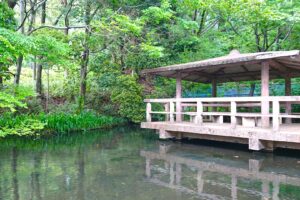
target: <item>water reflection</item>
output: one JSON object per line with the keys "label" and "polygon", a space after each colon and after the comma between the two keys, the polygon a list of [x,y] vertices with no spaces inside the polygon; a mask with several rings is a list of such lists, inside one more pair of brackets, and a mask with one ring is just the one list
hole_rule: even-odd
{"label": "water reflection", "polygon": [[141,150],[140,155],[145,158],[145,169],[146,181],[162,187],[170,188],[177,192],[187,193],[196,196],[201,199],[272,199],[276,200],[281,199],[300,199],[300,176],[299,166],[295,166],[299,162],[292,158],[276,157],[271,154],[262,154],[254,155],[250,153],[208,147],[176,144],[166,143],[168,144],[160,144],[159,148],[151,150]]}
{"label": "water reflection", "polygon": [[205,199],[300,199],[300,159],[278,156],[271,154],[254,154],[237,150],[228,150],[220,148],[170,142],[160,143],[154,133],[130,127],[125,128],[59,137],[48,140],[7,140],[0,142],[0,200],[115,200],[119,199],[126,200],[172,200]]}

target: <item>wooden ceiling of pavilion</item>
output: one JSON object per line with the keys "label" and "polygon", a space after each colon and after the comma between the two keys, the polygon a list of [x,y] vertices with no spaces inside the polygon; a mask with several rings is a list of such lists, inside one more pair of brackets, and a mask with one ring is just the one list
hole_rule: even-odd
{"label": "wooden ceiling of pavilion", "polygon": [[261,80],[261,63],[268,60],[270,67],[270,79],[276,79],[283,78],[288,76],[292,77],[300,77],[300,54],[299,50],[285,51],[279,51],[265,52],[241,54],[236,50],[232,50],[229,55],[205,60],[181,64],[177,64],[168,66],[151,69],[142,70],[141,74],[159,75],[160,76],[172,78],[176,78],[177,74],[181,73],[182,80],[205,83],[211,83],[212,79],[220,83],[256,80]]}

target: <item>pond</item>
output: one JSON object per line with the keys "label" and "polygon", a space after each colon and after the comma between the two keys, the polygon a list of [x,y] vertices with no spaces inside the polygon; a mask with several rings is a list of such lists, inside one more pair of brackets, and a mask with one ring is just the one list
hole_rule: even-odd
{"label": "pond", "polygon": [[92,200],[96,199],[109,200],[121,199],[126,200],[156,200],[207,199],[300,199],[300,158],[268,153],[251,153],[243,148],[239,149],[233,148],[221,148],[221,144],[210,145],[205,143],[166,141],[159,141],[153,131],[142,130],[137,127],[124,127],[111,130],[104,130],[93,132],[87,132],[83,134],[74,134],[47,139],[33,140],[10,139],[1,141],[0,166],[0,199],[7,200]]}

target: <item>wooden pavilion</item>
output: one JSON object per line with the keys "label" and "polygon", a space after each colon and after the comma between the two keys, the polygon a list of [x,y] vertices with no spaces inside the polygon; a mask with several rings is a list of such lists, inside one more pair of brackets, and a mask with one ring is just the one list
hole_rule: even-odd
{"label": "wooden pavilion", "polygon": [[[155,75],[172,78],[176,78],[176,97],[167,99],[146,99],[147,106],[146,113],[146,121],[141,124],[141,128],[155,129],[159,131],[160,138],[165,139],[174,137],[178,139],[185,137],[213,140],[237,143],[244,143],[249,145],[249,149],[254,150],[266,149],[271,150],[276,147],[291,148],[300,149],[300,123],[296,123],[300,120],[300,114],[292,112],[292,104],[300,104],[300,96],[291,96],[291,78],[300,77],[300,50],[265,52],[241,54],[236,50],[232,50],[229,55],[221,57],[199,61],[151,69],[143,70],[141,74],[150,75]],[[252,81],[254,80],[261,80],[261,96],[257,97],[218,97],[217,90],[217,84],[220,83],[246,81]],[[207,83],[212,84],[212,98],[182,98],[182,80],[190,81],[200,83]],[[285,96],[270,96],[269,87],[269,81],[272,79],[285,79]],[[152,110],[152,104],[163,104],[165,109],[162,111],[156,111]],[[152,121],[152,115],[164,115],[164,121]]]}

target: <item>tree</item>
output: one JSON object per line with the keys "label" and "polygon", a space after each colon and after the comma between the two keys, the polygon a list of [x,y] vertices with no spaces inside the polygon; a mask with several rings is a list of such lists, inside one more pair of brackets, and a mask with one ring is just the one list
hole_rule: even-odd
{"label": "tree", "polygon": [[37,59],[38,60],[33,60],[38,63],[37,72],[36,88],[36,92],[41,98],[42,94],[42,71],[44,67],[51,67],[55,65],[65,65],[69,58],[68,56],[69,52],[69,48],[67,44],[63,42],[64,35],[62,33],[55,31],[49,32],[51,31],[43,30],[38,31],[33,35],[33,39],[36,47],[34,52],[33,53]]}

